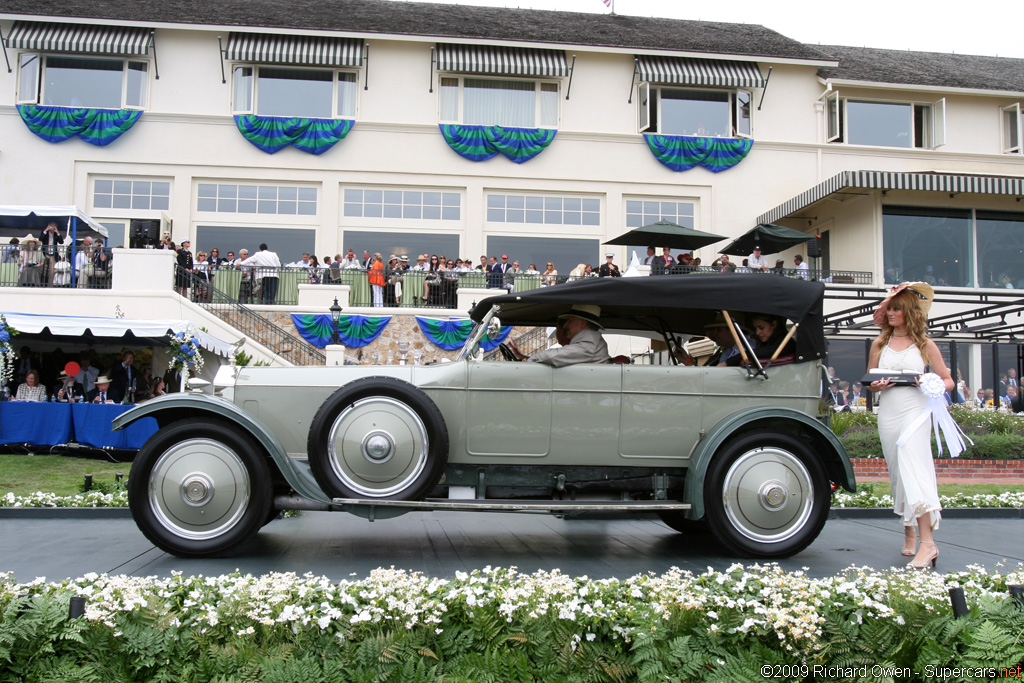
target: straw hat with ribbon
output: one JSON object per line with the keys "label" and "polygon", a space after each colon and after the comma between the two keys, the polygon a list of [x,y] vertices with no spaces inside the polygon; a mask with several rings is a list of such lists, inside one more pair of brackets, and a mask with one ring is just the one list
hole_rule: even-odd
{"label": "straw hat with ribbon", "polygon": [[917,295],[918,304],[926,319],[931,308],[934,297],[934,290],[932,286],[925,282],[905,282],[893,287],[888,294],[880,303],[873,315],[873,320],[880,328],[884,322],[889,303],[894,296],[907,288]]}

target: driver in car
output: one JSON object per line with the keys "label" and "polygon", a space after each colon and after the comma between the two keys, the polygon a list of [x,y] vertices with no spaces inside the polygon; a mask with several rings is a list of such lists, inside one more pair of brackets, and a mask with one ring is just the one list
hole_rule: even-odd
{"label": "driver in car", "polygon": [[559,317],[560,327],[565,339],[561,347],[548,349],[536,353],[528,357],[518,349],[513,339],[509,338],[509,346],[518,359],[547,364],[556,368],[579,363],[608,363],[610,359],[607,346],[600,332],[603,327],[600,323],[600,305],[573,305],[569,312]]}

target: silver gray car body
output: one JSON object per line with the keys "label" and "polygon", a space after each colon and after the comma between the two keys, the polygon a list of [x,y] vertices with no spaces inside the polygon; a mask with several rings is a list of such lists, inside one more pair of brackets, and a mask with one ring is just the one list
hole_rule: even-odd
{"label": "silver gray car body", "polygon": [[803,309],[788,310],[791,321],[801,323],[796,362],[764,368],[589,363],[555,369],[543,364],[485,360],[476,348],[492,316],[520,324],[549,324],[575,301],[598,301],[619,332],[650,335],[656,317],[667,339],[679,332],[698,332],[707,314],[715,314],[722,301],[696,302],[632,318],[643,298],[659,282],[564,285],[534,295],[509,295],[482,302],[473,312],[480,325],[470,339],[468,352],[455,362],[424,366],[341,366],[316,368],[237,368],[221,396],[175,394],[143,404],[118,419],[116,429],[147,415],[156,417],[162,427],[137,456],[129,492],[134,516],[146,535],[164,550],[192,557],[225,552],[253,534],[279,508],[338,509],[374,518],[414,509],[553,511],[568,515],[587,509],[655,511],[672,527],[684,532],[710,529],[739,555],[777,557],[800,551],[821,531],[833,484],[854,490],[852,466],[839,441],[817,417],[823,362],[820,324],[815,331],[814,299],[820,317],[821,285],[783,281],[775,276],[724,276],[705,287],[705,276],[665,276],[661,305],[686,299],[676,289],[733,296],[752,289],[761,299],[729,307],[739,320],[755,306],[769,307],[772,298],[803,296],[809,304]]}

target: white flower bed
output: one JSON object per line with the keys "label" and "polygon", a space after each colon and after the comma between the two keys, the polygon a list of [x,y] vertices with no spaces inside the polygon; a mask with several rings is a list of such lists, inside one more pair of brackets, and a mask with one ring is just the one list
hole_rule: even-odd
{"label": "white flower bed", "polygon": [[[11,492],[0,497],[0,507],[46,507],[55,508],[78,507],[128,507],[126,490],[111,494],[93,492],[71,496],[58,496],[54,494],[38,492],[27,496],[17,496]],[[1024,492],[1008,492],[999,494],[990,494],[939,496],[943,508],[1024,508]],[[876,495],[864,491],[857,494],[839,492],[833,493],[832,508],[853,508],[892,507],[893,503],[890,494]]]}
{"label": "white flower bed", "polygon": [[980,567],[949,574],[851,567],[836,577],[811,579],[803,571],[787,572],[775,564],[733,565],[722,573],[711,569],[698,575],[675,568],[662,575],[642,574],[623,580],[565,576],[557,570],[524,575],[511,568],[456,573],[455,579],[434,578],[415,572],[378,568],[365,579],[337,582],[310,574],[276,573],[259,576],[236,574],[208,577],[174,574],[168,578],[95,575],[56,583],[14,583],[11,573],[0,573],[0,594],[60,594],[87,598],[85,619],[115,628],[118,614],[142,609],[170,625],[222,637],[260,638],[270,628],[285,626],[294,634],[313,629],[341,638],[358,639],[360,631],[427,629],[440,635],[450,618],[473,620],[475,614],[498,614],[511,624],[550,619],[574,624],[576,643],[602,638],[630,643],[652,635],[681,612],[689,612],[709,621],[709,631],[767,635],[787,651],[809,654],[822,650],[825,615],[839,611],[859,623],[869,620],[890,620],[902,626],[901,617],[891,605],[911,601],[937,613],[949,610],[948,588],[963,585],[970,604],[986,596],[998,601],[1009,600],[1005,585],[1024,582],[1024,564],[1003,575]]}
{"label": "white flower bed", "polygon": [[127,491],[120,491],[112,494],[97,492],[92,492],[70,496],[60,496],[50,493],[38,492],[25,496],[17,496],[11,492],[0,497],[0,507],[27,508],[97,508],[128,507]]}

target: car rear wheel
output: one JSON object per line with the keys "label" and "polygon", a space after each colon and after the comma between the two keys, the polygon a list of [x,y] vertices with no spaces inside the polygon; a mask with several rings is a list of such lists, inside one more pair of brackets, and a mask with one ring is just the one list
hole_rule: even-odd
{"label": "car rear wheel", "polygon": [[215,419],[181,420],[163,428],[147,441],[134,460],[128,483],[129,505],[138,527],[152,543],[166,552],[182,557],[200,557],[224,553],[256,534],[267,519],[272,507],[271,477],[263,450],[248,434],[233,425]]}
{"label": "car rear wheel", "polygon": [[705,482],[704,496],[706,517],[712,530],[725,546],[741,556],[773,558],[787,557],[802,551],[818,536],[826,521],[830,505],[831,487],[822,463],[802,442],[788,434],[771,431],[759,431],[743,435],[725,444],[712,460]]}
{"label": "car rear wheel", "polygon": [[448,436],[443,417],[434,403],[421,390],[401,380],[383,377],[372,377],[355,381],[341,388],[325,401],[314,418],[309,431],[308,451],[311,470],[324,492],[333,498],[416,500],[423,498],[436,484],[447,461]]}

